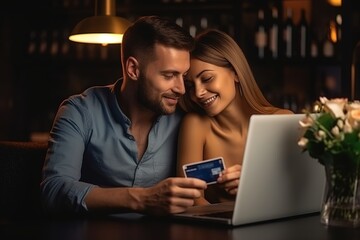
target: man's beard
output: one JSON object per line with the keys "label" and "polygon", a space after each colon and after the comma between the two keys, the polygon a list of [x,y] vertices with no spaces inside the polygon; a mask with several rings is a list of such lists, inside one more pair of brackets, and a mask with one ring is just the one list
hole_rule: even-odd
{"label": "man's beard", "polygon": [[161,96],[152,95],[151,90],[148,86],[145,78],[143,74],[141,73],[140,72],[138,79],[138,90],[137,94],[139,103],[146,108],[151,111],[158,115],[169,115],[175,112],[175,108],[167,108],[161,100],[162,100],[162,96],[160,95]]}

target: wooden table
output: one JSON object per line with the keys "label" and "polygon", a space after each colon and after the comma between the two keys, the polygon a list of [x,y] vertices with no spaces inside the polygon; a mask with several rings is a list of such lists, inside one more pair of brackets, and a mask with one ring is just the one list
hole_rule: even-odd
{"label": "wooden table", "polygon": [[321,240],[360,240],[360,228],[355,229],[351,228],[326,227],[319,222],[320,218],[317,213],[316,215],[312,215],[267,222],[234,227],[220,226],[207,223],[191,223],[167,218],[137,217],[111,217],[71,219],[43,219],[39,220],[30,218],[7,222],[0,222],[0,239],[3,240],[11,239],[78,240],[86,239],[91,240],[115,240],[119,239],[130,240],[144,239],[169,240],[185,240],[189,239],[196,240],[231,240],[235,239],[248,240],[298,240],[304,240],[308,239]]}

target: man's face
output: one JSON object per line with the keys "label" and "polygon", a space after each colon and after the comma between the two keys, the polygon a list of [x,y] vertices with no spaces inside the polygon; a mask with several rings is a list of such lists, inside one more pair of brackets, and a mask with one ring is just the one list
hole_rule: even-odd
{"label": "man's face", "polygon": [[138,79],[139,83],[138,94],[139,102],[148,109],[158,114],[162,114],[166,115],[174,113],[179,99],[185,92],[184,81],[184,77],[188,70],[190,65],[190,55],[188,51],[171,48],[158,44],[156,44],[154,50],[154,58],[143,61],[143,65],[140,65],[140,74]]}

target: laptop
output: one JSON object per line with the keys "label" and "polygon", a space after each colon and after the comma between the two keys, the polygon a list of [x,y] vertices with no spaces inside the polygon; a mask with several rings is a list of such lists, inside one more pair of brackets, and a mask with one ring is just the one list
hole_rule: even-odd
{"label": "laptop", "polygon": [[297,143],[302,133],[299,127],[299,121],[306,115],[302,114],[294,114],[292,115],[253,115],[250,119],[247,141],[246,142],[241,176],[235,201],[231,202],[211,204],[204,206],[195,206],[190,208],[185,212],[173,215],[177,219],[217,222],[232,226],[236,226],[320,212],[325,182],[325,172],[323,166],[309,156],[308,152],[303,152]]}

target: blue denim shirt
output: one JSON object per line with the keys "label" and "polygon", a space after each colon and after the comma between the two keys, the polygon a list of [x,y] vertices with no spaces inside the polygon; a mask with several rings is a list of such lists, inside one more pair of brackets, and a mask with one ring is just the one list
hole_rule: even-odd
{"label": "blue denim shirt", "polygon": [[177,138],[179,125],[182,115],[179,111],[171,115],[159,116],[150,131],[148,138],[148,146],[141,160],[137,161],[137,145],[129,129],[131,122],[121,110],[117,102],[116,93],[120,91],[121,79],[112,85],[92,87],[88,89],[81,94],[72,96],[67,99],[60,105],[50,133],[49,146],[43,170],[43,179],[40,186],[44,206],[47,211],[59,211],[82,212],[87,210],[84,198],[93,186],[116,187],[149,187],[170,176],[175,175]]}

